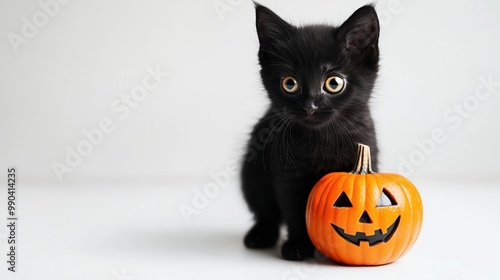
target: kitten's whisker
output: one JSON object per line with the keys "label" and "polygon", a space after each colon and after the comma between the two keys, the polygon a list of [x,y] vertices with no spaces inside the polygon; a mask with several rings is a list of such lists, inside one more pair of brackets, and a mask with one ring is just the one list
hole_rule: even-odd
{"label": "kitten's whisker", "polygon": [[361,133],[358,127],[359,126],[352,122],[354,121],[348,119],[348,118],[343,115],[339,114],[338,116],[339,120],[340,121],[344,123],[348,124],[351,129],[355,130],[356,134],[360,135]]}
{"label": "kitten's whisker", "polygon": [[257,123],[256,126],[257,126],[266,121],[274,117],[277,117],[285,115],[286,112],[279,112],[275,114],[273,114],[271,115],[265,118],[264,118]]}
{"label": "kitten's whisker", "polygon": [[[272,154],[271,155],[272,171],[274,171],[276,166],[276,164],[278,164],[278,168],[275,169],[278,170],[279,170],[279,162],[277,162],[277,155],[278,153],[276,152],[278,145],[274,144],[271,152]],[[283,122],[280,127],[277,131],[276,138],[277,143],[280,143],[282,138],[282,132],[284,127],[287,123],[288,116],[286,116],[283,118]],[[281,156],[279,159],[280,163],[282,160]],[[280,155],[283,153],[279,153]]]}
{"label": "kitten's whisker", "polygon": [[[266,139],[265,140],[262,150],[263,156],[263,163],[265,169],[265,149],[268,141],[271,136],[272,136],[274,129],[284,122],[285,119],[286,121],[286,117],[284,118],[283,118],[275,125],[274,126],[269,133]],[[278,128],[278,132],[279,134],[279,130]],[[273,146],[275,146],[274,144]],[[271,168],[272,170],[272,167]]]}
{"label": "kitten's whisker", "polygon": [[[290,115],[288,124],[286,127],[285,134],[285,155],[287,160],[287,164],[288,162],[290,163],[294,166],[295,170],[299,170],[298,169],[295,163],[296,159],[292,149],[291,144],[294,144],[292,135],[293,123],[292,118]],[[288,137],[287,139],[286,137],[287,135]]]}
{"label": "kitten's whisker", "polygon": [[[350,149],[349,145],[353,142],[352,133],[353,132],[349,130],[348,124],[351,124],[345,118],[345,117],[341,115],[336,115],[338,116],[333,116],[330,121],[328,123],[332,130],[335,131],[332,135],[337,135],[340,137],[335,137],[337,144],[343,149]],[[340,162],[341,158],[337,158],[336,160],[336,164],[341,164]],[[355,127],[355,130],[357,130],[357,127]],[[349,125],[350,126],[353,124]]]}

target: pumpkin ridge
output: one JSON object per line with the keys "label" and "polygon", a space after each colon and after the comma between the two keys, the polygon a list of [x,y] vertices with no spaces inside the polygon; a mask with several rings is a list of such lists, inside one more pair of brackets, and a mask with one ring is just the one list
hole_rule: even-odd
{"label": "pumpkin ridge", "polygon": [[[324,176],[315,184],[309,198],[306,216],[308,230],[311,240],[320,252],[334,261],[349,265],[379,265],[393,262],[408,252],[416,241],[421,230],[423,217],[423,210],[421,198],[416,187],[407,179],[400,175],[389,173],[358,174],[341,172],[332,172]],[[351,203],[348,208],[347,200],[334,206],[343,191]],[[366,158],[368,154],[359,153],[360,163],[367,164]]]}

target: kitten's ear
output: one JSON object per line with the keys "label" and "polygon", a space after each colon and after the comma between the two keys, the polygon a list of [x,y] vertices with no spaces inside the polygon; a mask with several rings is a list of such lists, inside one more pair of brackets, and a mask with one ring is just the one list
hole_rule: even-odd
{"label": "kitten's ear", "polygon": [[276,14],[266,7],[259,4],[255,2],[256,14],[256,24],[259,41],[261,46],[266,45],[269,43],[272,45],[276,40],[282,40],[291,35],[293,31],[294,27],[282,19]]}
{"label": "kitten's ear", "polygon": [[374,6],[368,5],[360,8],[353,13],[338,29],[339,38],[343,43],[343,47],[348,53],[366,61],[377,62],[378,60],[378,42],[380,29],[379,22]]}

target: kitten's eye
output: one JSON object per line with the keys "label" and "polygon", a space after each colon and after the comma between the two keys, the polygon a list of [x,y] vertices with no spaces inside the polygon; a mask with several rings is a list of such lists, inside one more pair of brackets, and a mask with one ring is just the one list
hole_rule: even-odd
{"label": "kitten's eye", "polygon": [[294,78],[290,76],[283,77],[281,85],[284,91],[290,94],[296,93],[298,91],[299,85],[298,81]]}
{"label": "kitten's eye", "polygon": [[333,94],[338,93],[344,88],[344,80],[341,78],[337,76],[331,76],[326,80],[325,84],[325,88],[328,92]]}

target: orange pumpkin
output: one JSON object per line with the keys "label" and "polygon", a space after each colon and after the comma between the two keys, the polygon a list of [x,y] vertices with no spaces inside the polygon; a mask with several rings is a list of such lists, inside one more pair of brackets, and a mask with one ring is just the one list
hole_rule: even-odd
{"label": "orange pumpkin", "polygon": [[405,178],[397,174],[381,173],[374,173],[371,169],[370,149],[367,145],[358,144],[357,164],[351,173],[339,172],[327,174],[315,185],[310,194],[306,211],[306,219],[307,229],[311,240],[317,249],[324,255],[337,262],[350,265],[380,265],[393,262],[406,253],[412,247],[418,236],[421,228],[423,216],[423,208],[421,198],[415,186]]}

